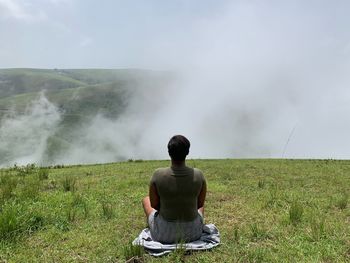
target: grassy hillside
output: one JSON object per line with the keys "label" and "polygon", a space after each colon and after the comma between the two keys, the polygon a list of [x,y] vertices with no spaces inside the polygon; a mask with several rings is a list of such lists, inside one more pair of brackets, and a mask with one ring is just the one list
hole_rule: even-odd
{"label": "grassy hillside", "polygon": [[0,69],[0,109],[2,112],[6,110],[16,110],[23,111],[33,99],[37,98],[40,92],[44,91],[50,101],[56,104],[67,114],[90,114],[101,109],[106,112],[111,110],[115,115],[123,108],[131,95],[135,95],[135,92],[140,89],[149,89],[149,92],[156,92],[158,89],[163,88],[170,79],[170,74],[163,72],[158,72],[146,70],[118,69],[120,70],[104,69],[70,69],[60,70],[56,69],[52,70],[44,69]]}
{"label": "grassy hillside", "polygon": [[[180,249],[175,253],[160,259],[144,256],[145,262],[350,262],[350,161],[322,160],[189,160],[187,164],[202,169],[208,181],[208,191],[206,204],[205,219],[206,223],[215,223],[221,232],[222,245],[212,251],[183,255]],[[146,225],[141,205],[141,198],[147,194],[148,183],[154,169],[168,165],[168,161],[134,161],[118,163],[84,166],[58,167],[47,169],[31,167],[1,170],[0,194],[1,199],[0,228],[0,261],[18,262],[125,262],[128,245]]]}
{"label": "grassy hillside", "polygon": [[148,70],[128,69],[0,69],[0,98],[2,98],[26,93],[37,92],[43,90],[52,91],[99,84],[113,83],[117,83],[120,85],[127,83],[128,84],[139,84],[143,82],[148,82],[167,75],[165,72],[160,72]]}
{"label": "grassy hillside", "polygon": [[86,85],[85,83],[60,73],[61,72],[53,70],[31,69],[5,69],[0,71],[0,97],[2,98],[24,93],[37,92],[44,89],[53,90],[58,90],[68,88],[76,87]]}
{"label": "grassy hillside", "polygon": [[[20,116],[26,114],[44,91],[46,98],[57,107],[61,118],[52,136],[48,139],[44,163],[54,163],[55,158],[63,153],[67,149],[67,145],[81,136],[80,131],[98,114],[110,120],[115,120],[121,117],[133,100],[145,101],[147,96],[156,101],[149,104],[157,108],[157,95],[163,93],[172,79],[169,73],[146,70],[126,69],[63,69],[0,69],[0,125],[5,116]],[[9,162],[16,157],[11,148],[1,147],[0,152],[0,166]]]}

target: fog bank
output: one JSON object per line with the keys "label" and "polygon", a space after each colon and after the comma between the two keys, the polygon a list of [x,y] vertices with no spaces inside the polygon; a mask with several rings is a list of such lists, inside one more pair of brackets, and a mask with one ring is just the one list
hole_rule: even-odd
{"label": "fog bank", "polygon": [[[67,146],[62,154],[51,162],[57,163],[92,163],[134,159],[168,159],[166,145],[170,137],[175,134],[184,134],[192,143],[189,158],[350,158],[350,124],[348,120],[350,113],[350,37],[348,13],[350,3],[341,1],[335,3],[294,1],[290,3],[273,1],[232,1],[215,10],[215,13],[194,19],[184,28],[182,22],[172,28],[159,29],[142,43],[142,54],[135,65],[174,71],[179,77],[175,83],[163,88],[163,93],[149,93],[145,90],[135,95],[123,116],[114,119],[99,115],[87,121],[79,131],[76,139]],[[53,133],[62,113],[43,97],[24,114],[7,118],[1,122],[0,135],[0,149],[6,149],[6,164],[33,162],[42,163],[45,158],[45,141]]]}

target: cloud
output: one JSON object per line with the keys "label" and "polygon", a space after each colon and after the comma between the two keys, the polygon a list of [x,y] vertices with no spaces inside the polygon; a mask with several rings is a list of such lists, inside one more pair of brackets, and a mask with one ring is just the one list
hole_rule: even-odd
{"label": "cloud", "polygon": [[85,37],[87,36],[83,37],[82,38],[79,43],[79,46],[84,47],[90,46],[93,42],[93,39],[89,37]]}
{"label": "cloud", "polygon": [[42,164],[45,159],[45,153],[47,149],[47,141],[54,133],[61,119],[59,110],[51,103],[47,99],[42,93],[38,99],[32,102],[32,104],[28,106],[24,114],[9,116],[1,120],[0,127],[0,151],[2,158],[0,166],[6,165],[34,163]]}
{"label": "cloud", "polygon": [[73,0],[49,0],[49,2],[56,5],[65,4],[70,4],[75,1]]}
{"label": "cloud", "polygon": [[8,0],[0,0],[0,17],[7,19],[13,19],[21,21],[32,22],[37,22],[42,21],[47,19],[47,15],[46,14],[40,7],[34,6],[32,4],[28,3],[26,4],[22,2],[24,1]]}

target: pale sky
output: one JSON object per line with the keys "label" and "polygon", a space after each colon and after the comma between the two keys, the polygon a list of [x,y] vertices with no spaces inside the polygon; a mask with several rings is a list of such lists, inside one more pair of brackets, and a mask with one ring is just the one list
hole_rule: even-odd
{"label": "pale sky", "polygon": [[[50,68],[54,67],[73,68],[100,67],[104,68],[127,67],[150,67],[159,65],[153,65],[151,57],[166,45],[170,48],[175,48],[177,44],[188,43],[192,28],[198,22],[220,15],[227,4],[223,1],[188,1],[184,0],[166,1],[122,1],[108,0],[102,1],[80,0],[0,0],[0,67],[29,67]],[[172,49],[161,52],[173,53]]]}
{"label": "pale sky", "polygon": [[[0,67],[77,68],[99,67],[104,68],[136,67],[148,68],[179,67],[180,64],[191,63],[196,56],[201,56],[203,50],[211,52],[221,60],[217,53],[217,48],[222,52],[229,51],[233,46],[242,47],[243,53],[248,45],[253,51],[258,44],[268,45],[269,40],[278,40],[280,48],[285,44],[283,38],[294,41],[296,45],[338,45],[338,53],[350,51],[349,39],[350,35],[350,1],[292,1],[200,0],[195,1],[183,0],[131,0],[127,1],[111,0],[94,1],[90,0],[0,0]],[[314,39],[309,37],[313,35],[323,35],[321,39],[323,43],[314,43]],[[261,44],[255,41],[262,39]]]}

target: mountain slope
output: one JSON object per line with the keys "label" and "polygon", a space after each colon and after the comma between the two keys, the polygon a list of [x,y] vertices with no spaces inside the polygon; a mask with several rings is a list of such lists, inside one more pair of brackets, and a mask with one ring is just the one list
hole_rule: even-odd
{"label": "mountain slope", "polygon": [[[0,164],[12,164],[19,159],[15,156],[23,156],[18,160],[27,159],[25,156],[32,154],[30,148],[44,147],[38,155],[43,156],[39,158],[41,163],[54,163],[58,155],[63,156],[68,147],[84,137],[84,130],[98,115],[112,122],[121,118],[128,112],[136,112],[141,110],[137,107],[147,100],[152,110],[157,108],[158,97],[166,92],[166,88],[172,80],[170,73],[144,70],[125,69],[121,70],[87,69],[67,69],[63,70],[55,69],[51,70],[41,69],[1,69],[0,74]],[[19,151],[16,146],[26,144],[31,141],[31,145]],[[30,133],[38,134],[35,138]],[[58,118],[56,122],[49,120]]]}

